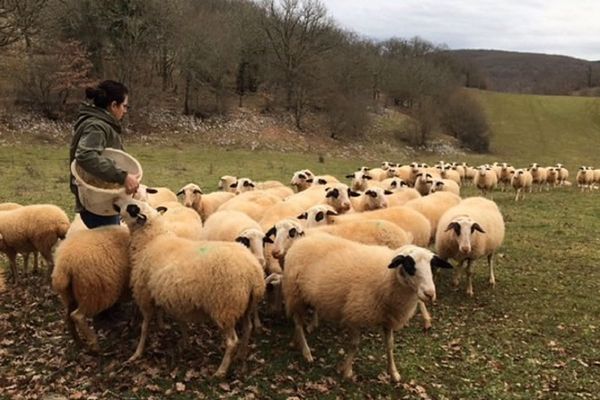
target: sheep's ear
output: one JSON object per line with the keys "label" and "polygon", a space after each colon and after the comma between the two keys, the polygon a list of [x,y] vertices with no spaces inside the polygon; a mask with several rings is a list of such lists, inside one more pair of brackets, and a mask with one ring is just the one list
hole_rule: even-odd
{"label": "sheep's ear", "polygon": [[168,209],[169,208],[162,206],[160,206],[156,208],[156,211],[160,213],[161,215],[165,213]]}
{"label": "sheep's ear", "polygon": [[239,237],[235,238],[235,242],[237,242],[243,244],[245,247],[250,248],[250,239],[246,237],[242,236],[237,236]]}
{"label": "sheep's ear", "polygon": [[277,231],[275,226],[273,226],[265,233],[265,237],[268,238],[271,236],[275,236]]}
{"label": "sheep's ear", "polygon": [[363,179],[369,180],[374,179],[369,175],[365,175],[364,174]]}
{"label": "sheep's ear", "polygon": [[352,175],[348,175],[344,176],[347,178],[351,178],[350,179],[355,177],[354,174],[350,174]]}
{"label": "sheep's ear", "polygon": [[307,179],[307,176],[303,174],[299,174],[298,177],[300,179],[305,179],[303,180]]}
{"label": "sheep's ear", "polygon": [[400,183],[400,187],[408,186],[408,184],[406,182],[402,181]]}
{"label": "sheep's ear", "polygon": [[430,262],[431,267],[450,269],[454,268],[453,267],[450,263],[436,255],[433,255],[433,256]]}
{"label": "sheep's ear", "polygon": [[117,212],[118,213],[122,212],[121,211],[121,209],[117,204],[113,204],[113,210]]}
{"label": "sheep's ear", "polygon": [[298,219],[307,219],[307,213],[305,213],[307,212],[303,213],[296,217]]}
{"label": "sheep's ear", "polygon": [[447,232],[448,231],[452,229],[454,230],[457,236],[460,235],[461,228],[459,223],[455,222],[451,222],[447,227],[445,231]]}
{"label": "sheep's ear", "polygon": [[154,194],[158,193],[158,190],[154,188],[147,187],[146,190],[146,192],[150,194]]}
{"label": "sheep's ear", "polygon": [[231,188],[236,188],[237,186],[237,182],[235,182],[231,184],[228,186]]}
{"label": "sheep's ear", "polygon": [[337,216],[338,214],[337,212],[332,210],[328,210],[326,213],[326,215],[331,216]]}
{"label": "sheep's ear", "polygon": [[313,183],[313,179],[311,178],[307,179],[306,178],[306,182],[311,183]]}
{"label": "sheep's ear", "polygon": [[328,183],[325,179],[319,178],[317,181],[318,184],[322,185],[326,185]]}
{"label": "sheep's ear", "polygon": [[437,181],[435,184],[436,187],[442,187],[444,186],[444,182],[440,181]]}
{"label": "sheep's ear", "polygon": [[364,193],[373,198],[375,198],[377,197],[377,192],[370,190],[369,190]]}
{"label": "sheep's ear", "polygon": [[384,194],[386,195],[390,195],[394,193],[393,192],[389,190],[384,190]]}
{"label": "sheep's ear", "polygon": [[176,193],[176,196],[179,196],[184,194],[184,190],[182,188],[180,191]]}
{"label": "sheep's ear", "polygon": [[352,191],[350,188],[348,191],[348,195],[352,197],[359,197],[361,194],[358,192]]}
{"label": "sheep's ear", "polygon": [[269,243],[273,244],[274,242],[270,237],[266,236],[264,236],[263,239],[263,245],[267,243]]}
{"label": "sheep's ear", "polygon": [[471,233],[475,232],[473,231],[478,231],[482,233],[486,233],[485,232],[478,223],[474,223],[471,228]]}
{"label": "sheep's ear", "polygon": [[339,195],[338,189],[328,190],[325,197],[328,198],[337,198]]}
{"label": "sheep's ear", "polygon": [[193,192],[195,194],[203,194],[203,192],[199,189],[194,189]]}
{"label": "sheep's ear", "polygon": [[393,259],[388,268],[393,268],[402,267],[402,270],[406,272],[409,276],[414,276],[416,272],[416,264],[414,259],[411,256],[399,255]]}
{"label": "sheep's ear", "polygon": [[147,218],[145,214],[139,213],[137,216],[136,223],[141,226],[145,225],[146,221],[147,223]]}

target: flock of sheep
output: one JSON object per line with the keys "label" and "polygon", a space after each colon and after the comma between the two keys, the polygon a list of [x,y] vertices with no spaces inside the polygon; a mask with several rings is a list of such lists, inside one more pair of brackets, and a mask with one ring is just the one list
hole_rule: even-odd
{"label": "flock of sheep", "polygon": [[[122,225],[88,230],[77,216],[72,222],[62,210],[54,205],[21,206],[13,203],[0,204],[0,248],[9,257],[12,279],[18,282],[17,254],[41,253],[48,266],[53,288],[65,305],[65,322],[76,343],[84,340],[91,350],[100,351],[96,335],[87,320],[110,307],[131,293],[143,316],[139,343],[129,362],[141,358],[154,317],[162,328],[163,313],[179,321],[185,339],[187,322],[210,319],[223,335],[225,354],[215,376],[225,377],[233,359],[245,360],[251,333],[261,327],[258,307],[264,304],[270,313],[284,312],[295,324],[294,342],[308,362],[314,360],[304,333],[313,331],[321,320],[337,322],[351,333],[346,356],[340,367],[344,377],[351,378],[353,358],[358,348],[361,329],[378,327],[383,330],[390,377],[397,382],[400,378],[393,358],[393,332],[406,324],[418,308],[428,330],[432,322],[425,303],[437,300],[433,275],[440,268],[452,268],[449,259],[457,261],[452,282],[457,286],[463,273],[467,276],[466,294],[473,296],[473,264],[478,258],[487,257],[490,284],[494,286],[494,255],[504,239],[505,229],[502,215],[494,202],[483,197],[460,198],[460,188],[470,181],[486,195],[499,184],[516,188],[517,197],[533,185],[568,186],[568,171],[561,165],[544,169],[534,163],[527,171],[502,164],[473,167],[441,163],[433,167],[415,163],[404,167],[384,161],[381,168],[362,168],[347,177],[352,180],[348,186],[329,175],[315,176],[309,169],[295,172],[290,183],[295,190],[277,181],[255,182],[247,178],[221,177],[218,192],[204,193],[198,185],[190,183],[176,193],[166,188],[150,188],[142,184],[134,198],[115,198],[114,209],[121,214]],[[594,170],[581,168],[576,181],[586,189],[599,182]]]}

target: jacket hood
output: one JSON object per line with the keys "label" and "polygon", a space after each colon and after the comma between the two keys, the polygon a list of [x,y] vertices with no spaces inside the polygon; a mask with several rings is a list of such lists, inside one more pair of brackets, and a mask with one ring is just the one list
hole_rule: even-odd
{"label": "jacket hood", "polygon": [[119,121],[111,114],[107,110],[97,107],[92,104],[83,101],[80,108],[75,125],[75,130],[86,120],[91,117],[97,118],[108,124],[113,128],[119,133],[121,133],[121,125]]}

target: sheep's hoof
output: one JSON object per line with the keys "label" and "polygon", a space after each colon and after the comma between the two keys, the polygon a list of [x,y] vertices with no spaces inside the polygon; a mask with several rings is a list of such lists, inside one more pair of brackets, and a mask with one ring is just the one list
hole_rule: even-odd
{"label": "sheep's hoof", "polygon": [[308,363],[313,363],[314,361],[314,360],[310,352],[310,351],[308,352],[303,352],[303,355],[305,359]]}
{"label": "sheep's hoof", "polygon": [[431,323],[426,323],[423,328],[423,332],[426,334],[430,333],[432,328],[432,327]]}
{"label": "sheep's hoof", "polygon": [[89,349],[90,353],[95,354],[93,355],[98,355],[102,352],[101,351],[100,347],[97,342],[94,342],[90,344],[90,348]]}
{"label": "sheep's hoof", "polygon": [[466,294],[470,297],[472,298],[474,296],[474,292],[471,290],[467,290]]}
{"label": "sheep's hoof", "polygon": [[392,381],[397,383],[400,382],[401,378],[400,374],[396,371],[397,372],[390,373],[390,376]]}
{"label": "sheep's hoof", "polygon": [[125,365],[130,364],[136,361],[140,358],[140,354],[139,356],[137,353],[133,355],[124,363],[127,364]]}
{"label": "sheep's hoof", "polygon": [[353,375],[353,371],[352,367],[348,367],[350,368],[344,368],[342,372],[343,379],[348,380],[352,380],[354,373]]}
{"label": "sheep's hoof", "polygon": [[222,379],[226,377],[227,370],[219,369],[213,374],[213,378],[218,379]]}

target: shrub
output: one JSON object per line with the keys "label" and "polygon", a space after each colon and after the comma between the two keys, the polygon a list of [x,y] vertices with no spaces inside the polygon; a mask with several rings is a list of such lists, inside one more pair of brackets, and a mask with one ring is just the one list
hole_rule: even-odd
{"label": "shrub", "polygon": [[441,117],[441,124],[443,128],[460,141],[462,145],[475,151],[481,153],[489,151],[490,140],[489,133],[489,125],[484,110],[477,100],[471,95],[463,91],[459,91],[452,95]]}

